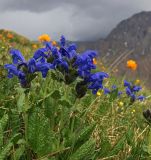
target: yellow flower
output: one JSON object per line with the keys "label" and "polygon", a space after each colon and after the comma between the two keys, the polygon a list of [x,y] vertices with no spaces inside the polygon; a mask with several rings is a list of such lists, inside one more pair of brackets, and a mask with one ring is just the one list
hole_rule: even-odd
{"label": "yellow flower", "polygon": [[124,103],[120,101],[119,104],[120,107],[123,107]]}
{"label": "yellow flower", "polygon": [[55,46],[57,45],[56,41],[52,41],[52,45]]}
{"label": "yellow flower", "polygon": [[134,108],[131,113],[132,113],[132,114],[136,112],[136,110]]}
{"label": "yellow flower", "polygon": [[43,42],[44,41],[50,42],[49,41],[52,39],[46,34],[44,34],[40,36],[39,35],[38,40]]}
{"label": "yellow flower", "polygon": [[96,58],[93,58],[93,64],[96,65],[97,63],[97,62]]}
{"label": "yellow flower", "polygon": [[32,47],[33,49],[37,49],[37,45],[35,44],[33,44]]}
{"label": "yellow flower", "polygon": [[128,60],[127,63],[127,67],[133,70],[136,70],[137,68],[137,63],[133,60]]}
{"label": "yellow flower", "polygon": [[97,96],[101,96],[102,94],[99,90],[97,93]]}
{"label": "yellow flower", "polygon": [[135,84],[140,84],[140,80],[138,78],[135,82]]}

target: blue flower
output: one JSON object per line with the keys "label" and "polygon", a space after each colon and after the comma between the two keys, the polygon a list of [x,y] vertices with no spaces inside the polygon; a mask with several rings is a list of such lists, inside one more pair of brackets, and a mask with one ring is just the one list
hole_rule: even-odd
{"label": "blue flower", "polygon": [[132,84],[133,83],[127,82],[129,81],[124,80],[124,85],[125,87],[129,87],[130,88]]}
{"label": "blue flower", "polygon": [[10,52],[11,56],[12,54],[13,64],[17,64],[21,62],[24,62],[25,60],[20,51],[16,49],[11,49]]}
{"label": "blue flower", "polygon": [[45,62],[45,60],[48,56],[48,55],[44,53],[48,51],[47,50],[46,48],[41,48],[39,49],[35,52],[33,57],[36,61],[40,61],[41,63]]}
{"label": "blue flower", "polygon": [[99,89],[103,89],[103,82],[104,78],[108,78],[109,77],[107,73],[103,72],[99,72],[92,74],[88,77],[85,78],[85,80],[88,84],[89,83],[88,89],[92,89],[92,93],[95,94],[96,94]]}
{"label": "blue flower", "polygon": [[129,97],[132,93],[131,89],[127,87],[126,89],[126,93]]}
{"label": "blue flower", "polygon": [[139,92],[142,88],[142,87],[134,85],[131,83],[125,80],[124,81],[124,86],[127,88],[125,90],[127,95],[131,98],[131,102],[133,102],[137,99],[142,101],[143,100],[145,99],[144,96],[138,96],[137,97],[136,92]]}
{"label": "blue flower", "polygon": [[55,68],[59,67],[63,67],[61,68],[66,71],[67,72],[68,72],[69,66],[67,62],[63,59],[57,59],[55,60],[54,60],[53,64]]}
{"label": "blue flower", "polygon": [[138,92],[143,88],[139,86],[133,86],[133,90],[132,88],[133,92]]}
{"label": "blue flower", "polygon": [[65,36],[62,35],[60,39],[60,43],[62,47],[63,46],[64,47],[66,43],[66,41]]}
{"label": "blue flower", "polygon": [[75,62],[73,65],[73,67],[77,68],[80,78],[81,77],[89,76],[89,73],[90,75],[92,69],[96,69],[96,65],[93,64],[93,58],[97,56],[97,53],[94,51],[89,50],[80,55],[77,55]]}
{"label": "blue flower", "polygon": [[28,65],[27,63],[29,73],[34,73],[36,70],[36,62],[34,58],[31,58],[28,63]]}
{"label": "blue flower", "polygon": [[40,71],[42,73],[42,77],[45,78],[46,77],[49,70],[50,69],[54,69],[54,65],[53,65],[49,63],[37,63],[36,66],[36,71]]}
{"label": "blue flower", "polygon": [[122,95],[123,93],[124,92],[120,91],[118,92],[118,96]]}
{"label": "blue flower", "polygon": [[137,97],[138,100],[143,101],[145,98],[146,97],[142,95]]}
{"label": "blue flower", "polygon": [[18,71],[16,66],[12,64],[8,64],[4,65],[4,68],[8,70],[8,78],[13,78],[14,74],[16,76],[18,76]]}
{"label": "blue flower", "polygon": [[108,88],[104,88],[104,93],[105,95],[111,93],[111,92]]}
{"label": "blue flower", "polygon": [[117,86],[116,85],[112,85],[112,89],[115,89],[113,90],[117,89]]}
{"label": "blue flower", "polygon": [[48,56],[43,52],[47,51],[44,49],[40,49],[36,51],[33,57],[34,58],[28,59],[30,60],[26,62],[20,51],[16,50],[11,50],[12,60],[13,58],[13,64],[7,64],[3,67],[8,70],[8,78],[13,78],[13,76],[17,76],[19,80],[22,87],[27,88],[25,87],[30,87],[30,84],[33,79],[36,75],[33,73],[40,72],[41,72],[43,77],[44,78],[45,78],[47,74],[49,69],[54,69],[54,65],[46,62],[45,59]]}

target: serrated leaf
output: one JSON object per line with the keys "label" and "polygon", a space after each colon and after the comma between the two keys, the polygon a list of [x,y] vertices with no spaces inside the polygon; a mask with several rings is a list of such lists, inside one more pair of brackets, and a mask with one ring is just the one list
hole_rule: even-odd
{"label": "serrated leaf", "polygon": [[85,160],[92,159],[90,158],[94,155],[95,149],[95,141],[94,141],[90,139],[90,140],[85,143],[72,155],[71,154],[70,160]]}
{"label": "serrated leaf", "polygon": [[8,115],[6,114],[4,114],[0,121],[0,122],[2,129],[3,130],[4,130],[7,124],[8,120]]}
{"label": "serrated leaf", "polygon": [[53,91],[53,93],[51,95],[52,98],[56,99],[60,99],[61,98],[61,94],[59,90],[57,90]]}
{"label": "serrated leaf", "polygon": [[25,99],[25,94],[26,93],[22,92],[19,97],[17,101],[17,105],[18,109],[19,112],[23,112],[24,111]]}
{"label": "serrated leaf", "polygon": [[50,131],[49,121],[45,116],[43,112],[39,108],[35,108],[29,116],[28,129],[28,136],[29,142],[31,146],[33,151],[39,155],[37,156],[42,156],[51,152],[52,146],[52,140],[53,136],[51,130]]}
{"label": "serrated leaf", "polygon": [[0,124],[0,147],[4,146],[3,145],[3,131],[1,123]]}
{"label": "serrated leaf", "polygon": [[4,160],[7,156],[9,156],[11,148],[12,148],[13,144],[14,143],[10,142],[1,150],[0,155],[0,160]]}

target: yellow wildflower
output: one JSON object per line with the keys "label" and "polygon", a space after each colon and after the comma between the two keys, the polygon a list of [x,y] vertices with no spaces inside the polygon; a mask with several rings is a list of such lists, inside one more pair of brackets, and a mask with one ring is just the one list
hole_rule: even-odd
{"label": "yellow wildflower", "polygon": [[133,70],[136,70],[137,68],[137,63],[133,60],[128,60],[127,63],[127,67]]}
{"label": "yellow wildflower", "polygon": [[138,78],[135,82],[135,84],[140,84],[140,80]]}
{"label": "yellow wildflower", "polygon": [[97,96],[101,96],[102,94],[99,90],[97,93]]}
{"label": "yellow wildflower", "polygon": [[44,41],[48,42],[52,39],[48,36],[50,35],[44,34],[40,36],[39,35],[38,40],[43,42]]}
{"label": "yellow wildflower", "polygon": [[119,104],[120,107],[123,107],[124,103],[120,101]]}
{"label": "yellow wildflower", "polygon": [[131,113],[132,113],[132,114],[136,112],[136,110],[134,108]]}

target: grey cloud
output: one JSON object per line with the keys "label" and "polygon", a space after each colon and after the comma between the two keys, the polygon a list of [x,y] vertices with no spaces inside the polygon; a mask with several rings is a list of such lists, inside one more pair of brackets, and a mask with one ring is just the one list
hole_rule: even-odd
{"label": "grey cloud", "polygon": [[39,34],[43,33],[47,33],[51,35],[54,39],[59,38],[60,33],[66,35],[68,39],[73,40],[93,40],[98,39],[107,35],[117,24],[120,20],[127,18],[133,14],[140,11],[145,10],[151,10],[151,0],[0,0],[0,28],[8,28],[14,30],[23,34],[30,38],[35,39]]}

